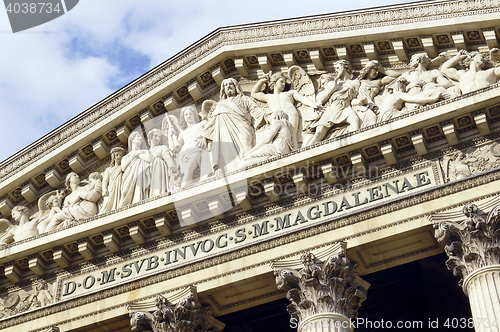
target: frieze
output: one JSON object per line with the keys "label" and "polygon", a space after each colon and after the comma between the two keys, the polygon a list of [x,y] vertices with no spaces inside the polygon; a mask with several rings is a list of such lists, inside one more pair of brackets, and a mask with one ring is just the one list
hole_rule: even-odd
{"label": "frieze", "polygon": [[485,0],[463,1],[454,1],[408,6],[397,6],[364,12],[354,13],[324,15],[318,18],[288,20],[265,26],[255,26],[249,25],[244,28],[230,29],[226,28],[220,29],[138,81],[123,89],[94,108],[81,115],[66,127],[54,132],[42,142],[34,144],[28,151],[8,159],[1,165],[0,174],[0,180],[13,175],[20,170],[37,161],[41,157],[50,153],[73,137],[89,128],[166,81],[178,72],[223,46],[260,40],[268,40],[286,37],[326,33],[413,22],[419,22],[466,15],[499,12],[499,0]]}
{"label": "frieze", "polygon": [[24,312],[30,310],[40,308],[53,303],[54,299],[53,292],[54,285],[48,283],[44,280],[39,280],[30,287],[13,292],[0,296],[0,319]]}
{"label": "frieze", "polygon": [[[251,97],[268,105],[266,109],[259,108],[252,99],[244,95],[238,82],[231,78],[224,80],[219,102],[208,100],[203,102],[201,115],[193,105],[181,108],[179,117],[169,113],[156,117],[131,133],[128,139],[128,151],[118,147],[112,148],[110,165],[103,173],[95,172],[89,174],[87,184],[83,185],[80,176],[72,171],[66,176],[65,191],[54,191],[46,194],[38,200],[40,214],[30,222],[21,222],[17,227],[2,219],[5,225],[12,228],[12,238],[1,243],[18,242],[30,237],[57,229],[69,227],[86,220],[118,210],[189,188],[197,182],[202,183],[240,172],[243,166],[252,167],[310,148],[320,142],[330,142],[330,138],[344,138],[362,128],[425,111],[428,107],[417,107],[415,112],[413,104],[422,105],[433,103],[442,98],[446,100],[464,97],[477,92],[475,88],[489,89],[499,86],[482,79],[476,79],[477,87],[469,88],[469,93],[455,97],[457,87],[447,80],[439,70],[427,70],[430,58],[416,54],[412,59],[412,69],[422,65],[425,75],[440,76],[445,82],[438,85],[431,82],[425,84],[428,88],[424,91],[420,86],[415,94],[406,93],[404,87],[410,82],[405,76],[420,80],[422,76],[414,77],[413,69],[396,78],[385,75],[378,61],[371,61],[365,66],[357,79],[353,80],[349,62],[342,60],[335,62],[336,76],[322,74],[319,78],[320,84],[316,92],[310,76],[299,66],[291,66],[288,78],[281,73],[268,73],[262,76],[253,88]],[[476,53],[462,54],[444,61],[443,69],[458,71],[453,66],[457,59],[468,58],[477,65],[485,59]],[[387,93],[382,102],[375,102],[377,94],[388,84]],[[299,90],[284,91],[285,83],[289,78]],[[228,111],[245,116],[239,118],[226,115]],[[276,93],[262,92],[264,84]],[[304,130],[299,132],[299,120],[302,116]],[[496,77],[496,69],[490,68],[487,73]],[[262,125],[265,129],[259,140],[258,130]],[[301,134],[303,148],[299,148],[298,138]],[[219,208],[223,214],[227,209],[221,204]],[[280,110],[279,104],[286,105],[286,111]],[[181,226],[187,223],[182,217]],[[175,202],[181,204],[190,204],[190,202]],[[21,237],[15,233],[27,233]],[[332,125],[341,125],[331,130]],[[183,206],[177,205],[178,212]],[[147,141],[144,135],[147,131]]]}
{"label": "frieze", "polygon": [[440,168],[444,181],[445,182],[456,181],[472,175],[496,168],[500,167],[500,145],[497,141],[480,146],[474,146],[470,147],[464,151],[460,150],[453,153],[444,155],[439,161]]}
{"label": "frieze", "polygon": [[343,193],[345,194],[311,201],[307,204],[299,204],[285,213],[274,214],[272,218],[264,218],[257,222],[244,227],[234,228],[206,236],[185,245],[176,245],[167,249],[162,248],[138,259],[121,260],[119,264],[107,264],[105,269],[100,269],[90,273],[84,270],[77,274],[62,280],[62,293],[59,300],[63,300],[132,280],[168,269],[229,251],[235,250],[239,247],[262,241],[274,236],[281,236],[287,233],[349,213],[353,211],[366,208],[437,186],[436,180],[433,176],[432,167],[394,178],[390,181],[365,183],[365,187]]}

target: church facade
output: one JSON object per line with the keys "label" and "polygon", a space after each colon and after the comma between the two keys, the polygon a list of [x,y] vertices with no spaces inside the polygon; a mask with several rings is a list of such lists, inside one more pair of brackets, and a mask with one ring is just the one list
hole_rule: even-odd
{"label": "church facade", "polygon": [[500,0],[431,1],[223,28],[218,29],[0,164],[0,330],[37,332],[54,331],[291,331],[369,331],[394,329],[429,330],[500,331],[500,235],[498,223],[500,219],[500,50]]}

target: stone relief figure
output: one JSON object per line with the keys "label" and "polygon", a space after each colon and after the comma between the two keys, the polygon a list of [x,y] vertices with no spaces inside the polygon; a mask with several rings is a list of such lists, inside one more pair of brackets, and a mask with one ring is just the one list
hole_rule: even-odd
{"label": "stone relief figure", "polygon": [[9,294],[5,297],[2,297],[0,303],[0,318],[7,317],[33,309],[42,307],[51,304],[53,301],[53,296],[46,281],[42,280],[31,289],[29,290],[22,290]]}
{"label": "stone relief figure", "polygon": [[126,153],[126,150],[120,147],[116,147],[110,150],[111,156],[111,161],[109,167],[103,172],[103,190],[102,195],[104,199],[102,206],[100,208],[100,213],[105,213],[120,208],[120,203],[122,190],[123,172],[121,164],[122,164],[122,159]]}
{"label": "stone relief figure", "polygon": [[[318,108],[320,105],[304,96],[295,90],[284,91],[287,79],[281,72],[275,73],[269,72],[261,77],[252,90],[251,96],[257,100],[268,104],[272,112],[280,110],[284,111],[288,115],[288,119],[295,131],[293,145],[296,150],[298,147],[297,137],[299,126],[300,114],[295,106],[295,102],[299,102],[314,109]],[[267,84],[272,93],[266,93],[262,92],[263,84]]]}
{"label": "stone relief figure", "polygon": [[360,81],[359,91],[355,99],[353,99],[351,103],[361,121],[361,127],[364,127],[374,125],[377,121],[378,107],[375,98],[377,96],[384,86],[392,82],[396,78],[389,76],[385,76],[383,72],[383,68],[377,60],[373,60],[368,62],[362,70],[361,70],[357,79]]}
{"label": "stone relief figure", "polygon": [[45,233],[48,225],[53,218],[55,214],[62,212],[61,208],[64,196],[63,192],[55,190],[44,195],[39,199],[38,203],[40,214],[36,221],[39,234]]}
{"label": "stone relief figure", "polygon": [[[416,95],[423,94],[430,97],[437,90],[442,92],[441,97],[443,99],[448,99],[460,95],[460,89],[447,78],[443,74],[439,69],[430,69],[431,63],[441,63],[452,57],[446,52],[439,54],[437,58],[431,60],[426,54],[421,53],[412,55],[409,65],[410,65],[410,70],[401,75],[409,82],[405,91],[410,95]],[[412,108],[416,108],[418,104],[407,103],[407,107]]]}
{"label": "stone relief figure", "polygon": [[445,182],[453,181],[462,179],[471,175],[483,172],[500,166],[500,144],[497,142],[479,147],[470,147],[465,152],[458,151],[450,155],[443,156],[439,163]]}
{"label": "stone relief figure", "polygon": [[[487,56],[477,52],[472,52],[468,53],[464,50],[460,50],[455,56],[443,63],[441,70],[447,77],[457,82],[462,93],[467,93],[487,87],[497,82],[500,75],[500,67],[485,69],[484,68],[487,62]],[[466,69],[459,69],[455,68],[462,62]]]}
{"label": "stone relief figure", "polygon": [[26,300],[29,304],[29,309],[33,309],[41,307],[48,305],[52,303],[53,299],[52,295],[48,289],[48,285],[45,281],[41,280],[43,281],[35,286],[35,290]]}
{"label": "stone relief figure", "polygon": [[430,95],[423,93],[416,95],[410,95],[405,92],[408,82],[402,75],[392,84],[386,87],[386,92],[380,105],[379,106],[379,116],[378,121],[381,122],[398,116],[402,114],[402,110],[406,102],[419,104],[420,105],[430,104],[436,102],[441,96],[444,91],[437,89]]}
{"label": "stone relief figure", "polygon": [[147,146],[141,133],[136,130],[131,133],[128,139],[128,147],[129,153],[122,158],[122,163],[123,177],[121,199],[119,206],[122,207],[141,201],[148,198],[148,192],[151,181],[151,172],[150,165],[153,160],[153,158]]}
{"label": "stone relief figure", "polygon": [[468,176],[472,175],[468,164],[475,160],[467,160],[465,154],[460,151],[455,154],[454,158],[450,160],[449,165],[449,181],[453,181],[462,179]]}
{"label": "stone relief figure", "polygon": [[254,129],[252,125],[252,113],[256,113],[260,111],[256,104],[248,97],[244,95],[238,82],[233,78],[228,78],[221,83],[220,99],[206,125],[202,135],[211,145],[210,153],[213,171],[221,170],[230,171],[240,168],[242,155],[251,149],[254,143]]}
{"label": "stone relief figure", "polygon": [[158,129],[151,129],[148,134],[148,140],[150,148],[151,157],[153,158],[150,167],[150,172],[151,176],[149,197],[155,197],[167,193],[171,185],[169,184],[170,180],[170,173],[175,172],[175,165],[173,153],[167,146],[160,144],[162,139],[162,132]]}
{"label": "stone relief figure", "polygon": [[10,243],[14,241],[14,227],[10,221],[6,219],[0,219],[0,246],[2,246]]}
{"label": "stone relief figure", "polygon": [[[178,159],[179,165],[182,175],[181,186],[184,187],[192,183],[194,179],[194,174],[197,168],[200,168],[200,174],[206,174],[210,172],[202,163],[202,155],[207,146],[207,143],[203,136],[204,128],[207,122],[206,120],[201,121],[195,107],[183,107],[180,116],[180,124],[182,131],[178,137],[178,144],[176,147],[176,151],[178,151]],[[205,155],[205,160],[209,155]]]}
{"label": "stone relief figure", "polygon": [[72,172],[67,175],[65,183],[67,190],[71,192],[64,198],[63,207],[60,212],[56,213],[46,227],[45,232],[55,229],[71,225],[76,221],[87,219],[98,214],[97,202],[102,198],[102,175],[97,172],[91,173],[89,176],[89,182],[86,186],[81,186],[80,178],[76,173]]}
{"label": "stone relief figure", "polygon": [[289,121],[286,113],[280,109],[271,114],[271,118],[270,122],[271,126],[270,130],[266,133],[266,137],[262,139],[260,143],[253,147],[244,157],[247,165],[251,165],[251,164],[290,152],[293,148],[293,137],[295,134],[295,129]]}
{"label": "stone relief figure", "polygon": [[173,161],[173,166],[169,170],[169,177],[167,181],[168,185],[168,190],[173,191],[179,187],[179,167],[178,156],[175,148],[179,145],[178,138],[182,130],[179,124],[178,118],[173,115],[166,114],[162,122],[162,127],[163,141],[165,146],[172,152],[171,157]]}
{"label": "stone relief figure", "polygon": [[346,60],[338,60],[334,65],[336,76],[332,79],[331,75],[325,74],[321,75],[316,100],[326,107],[320,118],[314,123],[309,126],[308,130],[314,132],[314,136],[307,143],[304,139],[304,146],[312,145],[324,139],[331,128],[337,128],[338,125],[343,127],[347,126],[347,132],[359,130],[361,121],[358,115],[351,107],[351,102],[357,94],[360,83],[359,80],[351,80],[352,70],[350,63]]}
{"label": "stone relief figure", "polygon": [[14,241],[20,241],[25,239],[30,238],[39,234],[38,232],[37,225],[36,221],[29,220],[29,213],[28,209],[24,206],[17,206],[12,209],[12,217],[18,224],[14,230]]}

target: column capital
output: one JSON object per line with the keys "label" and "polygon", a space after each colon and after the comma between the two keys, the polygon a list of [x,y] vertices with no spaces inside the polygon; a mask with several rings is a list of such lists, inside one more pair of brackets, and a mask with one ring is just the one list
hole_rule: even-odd
{"label": "column capital", "polygon": [[287,309],[292,318],[297,319],[300,323],[308,321],[312,316],[324,313],[337,314],[343,316],[347,319],[357,319],[357,311],[366,298],[367,290],[370,284],[359,277],[357,272],[358,264],[350,261],[346,255],[346,242],[341,242],[316,255],[310,252],[305,252],[299,260],[278,262],[274,262],[270,265],[275,271],[276,281],[278,288],[288,290],[287,297],[291,302]]}
{"label": "column capital", "polygon": [[189,286],[181,291],[166,298],[161,295],[157,295],[155,300],[145,303],[129,304],[128,307],[132,331],[142,331],[161,332],[165,331],[178,332],[192,332],[196,331],[201,332],[206,331],[217,332],[221,332],[226,325],[213,317],[211,307],[202,305],[198,297],[196,286]]}
{"label": "column capital", "polygon": [[496,197],[484,203],[477,205],[473,203],[469,203],[464,206],[461,212],[453,212],[434,214],[430,218],[434,225],[436,239],[444,245],[444,249],[448,257],[446,264],[449,270],[453,271],[453,274],[460,277],[459,285],[462,286],[464,281],[470,274],[479,269],[494,265],[500,265],[500,197]]}

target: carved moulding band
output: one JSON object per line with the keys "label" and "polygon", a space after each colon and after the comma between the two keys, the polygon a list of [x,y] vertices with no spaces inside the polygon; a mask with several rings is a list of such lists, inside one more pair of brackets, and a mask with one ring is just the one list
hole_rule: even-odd
{"label": "carved moulding band", "polygon": [[480,268],[474,271],[467,276],[464,280],[462,288],[464,292],[467,296],[469,296],[468,291],[468,287],[471,281],[473,281],[475,278],[480,277],[485,274],[492,274],[496,272],[498,278],[500,275],[500,265],[490,265],[492,266],[488,266]]}
{"label": "carved moulding band", "polygon": [[[348,225],[356,223],[382,214],[379,209],[371,209],[352,215],[348,222],[323,224],[303,230],[298,237],[293,234],[287,234],[244,249],[207,260],[205,266],[198,262],[194,265],[194,269],[185,267],[174,270],[166,271],[160,274],[151,276],[144,280],[138,280],[101,291],[97,293],[58,303],[46,308],[32,311],[21,317],[10,317],[0,322],[0,329],[14,326],[22,323],[24,319],[35,320],[44,317],[48,314],[53,314],[83,305],[92,303],[111,296],[157,283],[162,280],[180,276],[184,273],[198,271],[205,267],[230,262],[236,258],[247,256],[251,254],[303,239]],[[484,174],[479,174],[455,183],[444,185],[451,188],[447,195],[483,185],[499,179],[498,170],[493,170]],[[411,197],[405,200],[403,205],[399,202],[389,203],[389,209],[383,213],[396,211],[415,204],[420,204],[443,196],[438,190],[432,190],[416,197]],[[394,222],[388,225],[357,233],[338,239],[344,241],[352,239],[406,223],[416,219],[425,218],[429,215],[425,213]],[[271,261],[267,261],[247,266],[235,272],[247,271],[258,266],[276,263]],[[111,306],[95,311],[94,316],[118,308],[122,308],[123,304]],[[204,283],[227,275],[225,274],[211,276],[198,282]],[[280,259],[295,257],[299,252],[283,255]],[[71,317],[60,324],[75,321],[82,318]],[[321,250],[325,245],[311,247],[312,250]],[[45,327],[32,332],[45,332]],[[493,195],[489,194],[479,199],[485,199]],[[451,208],[461,206],[464,204],[454,204]],[[149,299],[155,297],[152,295],[142,299]],[[181,286],[174,290],[182,290]],[[441,211],[446,210],[441,207]]]}

